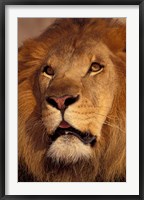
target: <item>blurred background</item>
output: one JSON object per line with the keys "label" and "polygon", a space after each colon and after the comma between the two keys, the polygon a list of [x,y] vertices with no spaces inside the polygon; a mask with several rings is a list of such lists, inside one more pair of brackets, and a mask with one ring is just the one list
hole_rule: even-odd
{"label": "blurred background", "polygon": [[18,46],[21,46],[23,42],[24,41],[29,38],[31,38],[35,37],[39,35],[51,24],[55,21],[55,18],[18,18]]}
{"label": "blurred background", "polygon": [[[18,18],[18,46],[21,46],[23,42],[24,41],[29,38],[31,38],[35,37],[39,35],[50,25],[54,22],[56,18]],[[125,19],[127,18],[120,18],[118,19],[119,23],[125,23]],[[117,21],[117,18],[116,19]]]}

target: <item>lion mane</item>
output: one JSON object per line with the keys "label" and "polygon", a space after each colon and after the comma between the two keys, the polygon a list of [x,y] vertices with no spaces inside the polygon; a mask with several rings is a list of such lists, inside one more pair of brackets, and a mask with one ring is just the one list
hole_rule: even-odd
{"label": "lion mane", "polygon": [[91,19],[73,18],[69,19],[58,19],[43,32],[39,37],[25,41],[23,45],[19,48],[18,65],[18,166],[18,181],[25,181],[74,182],[80,181],[87,182],[97,182],[126,181],[126,133],[125,128],[126,108],[126,25],[125,18],[99,18]]}

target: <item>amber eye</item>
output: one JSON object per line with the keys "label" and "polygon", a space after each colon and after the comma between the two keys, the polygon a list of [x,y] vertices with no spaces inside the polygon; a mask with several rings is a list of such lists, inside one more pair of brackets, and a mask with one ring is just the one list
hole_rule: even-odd
{"label": "amber eye", "polygon": [[43,69],[43,70],[44,75],[48,76],[46,75],[53,76],[54,75],[54,71],[52,67],[47,65],[47,67],[46,65]]}
{"label": "amber eye", "polygon": [[91,72],[98,73],[102,71],[104,67],[105,66],[96,62],[93,62],[90,67],[89,72]]}

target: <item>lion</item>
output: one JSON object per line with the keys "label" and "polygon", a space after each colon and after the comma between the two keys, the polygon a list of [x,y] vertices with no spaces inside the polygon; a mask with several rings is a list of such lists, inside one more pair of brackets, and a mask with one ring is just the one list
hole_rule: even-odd
{"label": "lion", "polygon": [[57,182],[115,182],[126,181],[126,78],[126,23],[124,17],[122,21],[118,18],[67,18],[63,19],[58,19],[51,25],[39,36],[33,39],[29,39],[19,48],[18,67],[18,162],[19,166],[18,177],[18,181]]}

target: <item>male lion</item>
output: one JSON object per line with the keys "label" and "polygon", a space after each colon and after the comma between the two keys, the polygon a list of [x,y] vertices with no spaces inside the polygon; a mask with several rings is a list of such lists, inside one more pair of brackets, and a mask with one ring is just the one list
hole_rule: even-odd
{"label": "male lion", "polygon": [[19,63],[18,114],[19,133],[18,135],[19,181],[81,182],[108,181],[125,181],[126,177],[126,145],[125,122],[126,109],[125,108],[126,99],[125,95],[126,73],[126,33],[125,20],[108,18],[86,19],[76,19],[58,19],[42,34],[38,38],[27,40],[19,50]]}

